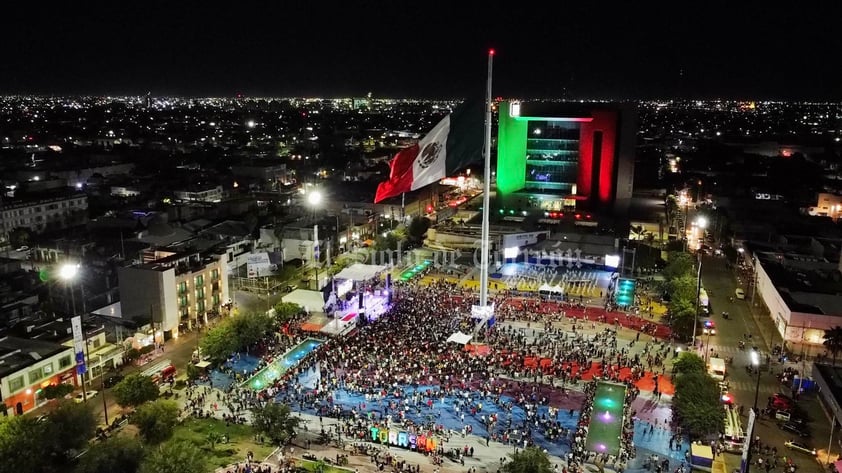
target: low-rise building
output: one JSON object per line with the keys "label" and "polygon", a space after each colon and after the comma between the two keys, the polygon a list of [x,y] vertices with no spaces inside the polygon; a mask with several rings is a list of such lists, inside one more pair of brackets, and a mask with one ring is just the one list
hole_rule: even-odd
{"label": "low-rise building", "polygon": [[121,298],[121,314],[126,319],[149,320],[154,322],[156,341],[165,340],[178,335],[180,325],[189,329],[202,319],[206,322],[208,313],[220,313],[222,307],[229,299],[225,254],[214,249],[204,252],[158,250],[150,249],[142,253],[142,260],[140,264],[119,268],[118,275]]}
{"label": "low-rise building", "polygon": [[44,395],[43,389],[50,385],[65,383],[77,385],[76,369],[73,348],[50,342],[7,336],[0,338],[0,392],[5,408],[4,415],[20,415],[44,404],[48,401]]}
{"label": "low-rise building", "polygon": [[842,262],[830,261],[825,255],[824,246],[832,243],[822,242],[814,238],[807,238],[800,252],[792,245],[771,250],[756,244],[747,243],[744,247],[746,296],[758,311],[771,319],[777,331],[775,343],[784,342],[788,348],[799,352],[803,350],[812,354],[821,353],[825,330],[842,325],[842,274],[839,269]]}
{"label": "low-rise building", "polygon": [[87,195],[79,193],[66,193],[62,192],[37,198],[28,198],[0,201],[0,239],[7,240],[10,232],[17,228],[25,228],[33,232],[38,233],[47,230],[57,230],[84,223],[87,217]]}
{"label": "low-rise building", "polygon": [[215,186],[209,186],[186,189],[175,190],[173,194],[176,200],[184,202],[198,202],[217,203],[221,201],[223,197],[223,189],[221,185],[217,185]]}

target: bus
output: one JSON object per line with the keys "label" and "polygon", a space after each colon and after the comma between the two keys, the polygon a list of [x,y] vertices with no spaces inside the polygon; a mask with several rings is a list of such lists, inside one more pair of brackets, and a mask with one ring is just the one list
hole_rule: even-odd
{"label": "bus", "polygon": [[143,371],[141,375],[149,377],[156,383],[169,381],[176,376],[176,369],[171,360],[167,359],[155,363],[151,366]]}
{"label": "bus", "polygon": [[723,439],[725,451],[730,453],[741,454],[746,440],[746,436],[742,426],[738,410],[729,405],[725,405],[725,430]]}

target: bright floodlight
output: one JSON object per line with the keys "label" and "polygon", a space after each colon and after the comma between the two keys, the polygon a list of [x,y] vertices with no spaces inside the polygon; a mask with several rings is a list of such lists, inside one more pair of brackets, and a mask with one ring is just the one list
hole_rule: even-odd
{"label": "bright floodlight", "polygon": [[79,266],[76,264],[64,264],[59,271],[59,275],[62,279],[66,280],[70,280],[74,278],[78,273]]}
{"label": "bright floodlight", "polygon": [[315,206],[320,204],[322,200],[322,196],[320,192],[318,191],[313,191],[308,194],[307,199],[309,204]]}
{"label": "bright floodlight", "polygon": [[751,359],[752,365],[757,366],[759,366],[760,362],[760,359],[759,354],[757,350],[752,350],[751,353]]}
{"label": "bright floodlight", "polygon": [[696,224],[699,228],[703,228],[703,229],[707,227],[708,223],[707,219],[704,217],[698,217],[696,220]]}

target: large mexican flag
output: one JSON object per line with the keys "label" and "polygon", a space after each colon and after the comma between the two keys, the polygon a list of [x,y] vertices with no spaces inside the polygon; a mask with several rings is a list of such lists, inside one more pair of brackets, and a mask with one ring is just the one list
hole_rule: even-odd
{"label": "large mexican flag", "polygon": [[482,101],[466,101],[461,104],[442,120],[425,136],[416,144],[398,152],[390,163],[390,173],[389,180],[379,184],[375,199],[375,203],[402,193],[415,190],[440,180],[448,175],[482,159],[483,141],[484,106]]}

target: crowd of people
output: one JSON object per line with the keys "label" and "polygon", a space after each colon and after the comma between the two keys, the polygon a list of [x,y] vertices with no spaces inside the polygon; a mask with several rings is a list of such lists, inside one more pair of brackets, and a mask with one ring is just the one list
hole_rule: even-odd
{"label": "crowd of people", "polygon": [[[668,340],[633,340],[626,347],[617,339],[617,326],[597,330],[596,321],[565,317],[563,311],[546,313],[530,302],[518,304],[521,310],[507,309],[506,295],[500,293],[495,301],[502,309],[498,319],[529,321],[526,329],[504,324],[478,326],[470,314],[471,295],[451,284],[442,283],[424,287],[408,284],[401,288],[391,309],[376,321],[362,324],[348,336],[331,338],[271,385],[257,392],[238,383],[213,402],[225,407],[235,422],[252,408],[270,402],[286,403],[296,410],[339,419],[335,434],[339,438],[365,440],[372,426],[394,427],[410,433],[433,435],[440,439],[437,450],[428,453],[435,464],[454,454],[454,439],[473,434],[482,437],[486,443],[499,442],[519,448],[550,443],[568,446],[574,455],[569,471],[579,471],[574,464],[586,459],[577,450],[576,439],[581,437],[572,418],[574,410],[588,411],[589,401],[581,395],[583,377],[626,383],[630,396],[638,393],[634,383],[648,371],[664,372],[664,364],[671,351]],[[293,321],[282,333],[252,348],[262,359],[253,372],[229,373],[240,382],[306,338]],[[457,330],[473,335],[473,340],[490,348],[484,357],[446,339]],[[188,409],[201,416],[206,394],[199,390],[191,392]],[[634,449],[624,436],[623,457],[609,460],[621,462],[634,456]],[[630,349],[636,343],[645,344],[643,352],[633,355]],[[316,379],[315,385],[305,386],[301,375]],[[567,410],[567,423],[561,420]],[[591,382],[583,387],[588,392]]]}

